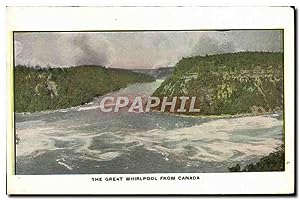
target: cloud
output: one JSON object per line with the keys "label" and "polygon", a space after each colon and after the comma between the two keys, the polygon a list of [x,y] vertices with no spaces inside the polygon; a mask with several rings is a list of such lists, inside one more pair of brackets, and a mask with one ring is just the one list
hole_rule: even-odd
{"label": "cloud", "polygon": [[229,31],[225,32],[213,31],[166,31],[134,32],[68,32],[64,33],[54,32],[15,33],[15,54],[16,64],[34,65],[58,67],[66,67],[80,65],[100,65],[109,67],[132,68],[153,68],[174,66],[182,57],[230,52],[245,51],[282,51],[282,35],[281,31],[273,30],[252,30],[247,31]]}
{"label": "cloud", "polygon": [[235,46],[233,41],[223,40],[224,41],[219,41],[206,35],[205,35],[199,39],[198,43],[196,43],[192,49],[192,56],[201,55],[207,55],[224,53],[233,52],[235,51]]}

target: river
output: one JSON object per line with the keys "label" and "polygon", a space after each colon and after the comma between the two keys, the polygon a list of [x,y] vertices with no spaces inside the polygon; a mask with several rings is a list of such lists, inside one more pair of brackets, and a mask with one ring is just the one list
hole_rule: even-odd
{"label": "river", "polygon": [[[283,122],[281,114],[246,117],[226,118],[187,117],[156,112],[144,113],[130,113],[126,112],[112,113],[102,113],[99,108],[99,100],[104,97],[99,97],[89,104],[72,108],[54,111],[15,115],[16,127],[16,133],[19,139],[19,143],[16,147],[16,174],[102,174],[147,173],[227,172],[227,168],[237,163],[244,164],[255,162],[267,155],[282,143]],[[108,94],[113,96],[132,95],[142,95],[149,96],[162,82],[158,80],[154,82],[133,84],[119,91]]]}

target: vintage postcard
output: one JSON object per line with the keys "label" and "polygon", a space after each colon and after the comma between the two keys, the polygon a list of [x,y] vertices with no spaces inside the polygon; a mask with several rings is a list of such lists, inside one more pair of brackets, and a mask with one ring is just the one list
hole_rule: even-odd
{"label": "vintage postcard", "polygon": [[[240,8],[162,7],[158,8],[94,7],[77,8],[65,7],[40,8],[8,7],[8,72],[9,94],[8,167],[8,194],[202,194],[294,194],[294,126],[294,9],[290,7]],[[79,14],[85,15],[81,20]],[[68,188],[61,186],[68,184]]]}

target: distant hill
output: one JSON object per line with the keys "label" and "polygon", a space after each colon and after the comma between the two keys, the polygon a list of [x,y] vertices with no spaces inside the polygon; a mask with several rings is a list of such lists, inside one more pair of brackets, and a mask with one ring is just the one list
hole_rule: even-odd
{"label": "distant hill", "polygon": [[200,107],[200,114],[214,115],[227,114],[250,113],[262,113],[282,110],[283,106],[283,53],[259,52],[241,52],[239,53],[232,53],[184,58],[177,63],[172,76],[164,81],[160,87],[154,92],[153,96],[163,97],[197,96],[196,107]]}
{"label": "distant hill", "polygon": [[124,87],[131,83],[142,82],[150,82],[155,80],[154,78],[148,75],[138,73],[123,69],[114,69],[97,66],[81,66],[66,68],[54,68],[46,69],[38,67],[27,67],[18,65],[14,69],[14,80],[15,112],[31,112],[66,108],[83,104],[92,101],[94,97],[106,94]]}
{"label": "distant hill", "polygon": [[145,74],[152,76],[156,79],[166,79],[170,77],[171,76],[172,76],[173,71],[173,67],[165,67],[165,68],[149,69],[136,69],[132,70],[132,71]]}

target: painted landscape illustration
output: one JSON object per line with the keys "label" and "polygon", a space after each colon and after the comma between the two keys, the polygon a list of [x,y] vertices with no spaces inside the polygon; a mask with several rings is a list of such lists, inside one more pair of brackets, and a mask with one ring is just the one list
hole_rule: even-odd
{"label": "painted landscape illustration", "polygon": [[284,171],[284,93],[283,30],[200,30],[198,31],[144,31],[70,32],[14,32],[14,105],[16,174],[128,174],[151,173],[195,173]]}

